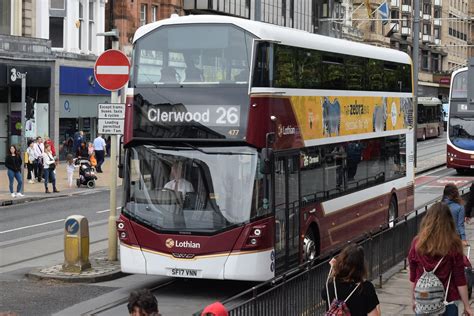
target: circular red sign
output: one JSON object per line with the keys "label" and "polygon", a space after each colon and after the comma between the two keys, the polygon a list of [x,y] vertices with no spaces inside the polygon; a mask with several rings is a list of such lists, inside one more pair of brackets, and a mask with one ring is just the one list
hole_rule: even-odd
{"label": "circular red sign", "polygon": [[101,87],[109,91],[115,91],[123,87],[127,82],[129,80],[130,64],[128,57],[120,51],[111,49],[102,53],[97,59],[94,68],[94,72],[95,78]]}

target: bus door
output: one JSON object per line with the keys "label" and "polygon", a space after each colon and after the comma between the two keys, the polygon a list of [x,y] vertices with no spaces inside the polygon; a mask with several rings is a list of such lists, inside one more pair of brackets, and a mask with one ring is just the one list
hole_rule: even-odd
{"label": "bus door", "polygon": [[299,261],[299,154],[291,154],[293,155],[275,156],[273,193],[275,209],[275,251],[276,275],[288,269],[298,265]]}

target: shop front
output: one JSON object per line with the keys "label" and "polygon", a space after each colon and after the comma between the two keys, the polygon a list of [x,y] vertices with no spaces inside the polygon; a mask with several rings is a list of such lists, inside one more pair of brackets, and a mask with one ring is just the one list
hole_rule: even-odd
{"label": "shop front", "polygon": [[14,145],[18,147],[21,143],[22,135],[21,115],[22,111],[21,96],[22,92],[21,83],[21,76],[26,75],[26,85],[25,94],[26,98],[25,127],[25,136],[28,138],[33,138],[37,136],[45,137],[50,135],[53,109],[51,102],[51,88],[53,63],[49,62],[17,60],[6,60],[0,60],[0,163],[4,163],[6,154],[10,145]]}
{"label": "shop front", "polygon": [[59,110],[59,133],[60,159],[64,159],[67,153],[72,153],[72,141],[75,134],[79,131],[83,131],[87,142],[91,142],[97,135],[97,105],[100,103],[106,103],[110,102],[110,92],[102,89],[94,79],[93,68],[69,66],[59,66],[60,81]]}

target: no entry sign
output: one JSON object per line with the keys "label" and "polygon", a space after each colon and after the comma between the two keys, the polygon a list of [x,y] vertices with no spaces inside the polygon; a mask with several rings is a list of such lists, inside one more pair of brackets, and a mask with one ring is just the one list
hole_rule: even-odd
{"label": "no entry sign", "polygon": [[101,87],[107,90],[111,91],[115,91],[123,87],[129,79],[130,64],[127,56],[120,51],[111,49],[106,51],[99,56],[95,64],[94,68],[94,72],[95,78]]}

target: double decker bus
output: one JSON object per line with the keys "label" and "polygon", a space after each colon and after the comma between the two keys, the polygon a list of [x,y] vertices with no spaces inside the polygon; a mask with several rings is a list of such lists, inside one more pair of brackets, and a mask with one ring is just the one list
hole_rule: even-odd
{"label": "double decker bus", "polygon": [[425,140],[432,137],[438,137],[442,134],[444,129],[443,116],[443,107],[442,103],[438,98],[432,97],[418,97],[417,118],[417,139]]}
{"label": "double decker bus", "polygon": [[449,98],[448,127],[447,148],[447,167],[456,169],[457,172],[461,174],[469,170],[474,168],[474,108],[470,107],[468,100],[468,67],[457,70],[452,74]]}
{"label": "double decker bus", "polygon": [[383,225],[393,225],[398,217],[413,209],[414,199],[412,79],[410,58],[405,53],[326,37],[259,22],[230,17],[198,15],[172,18],[140,27],[135,34],[132,59],[132,70],[127,94],[124,142],[124,203],[117,224],[122,272],[213,279],[267,280],[286,270]]}

